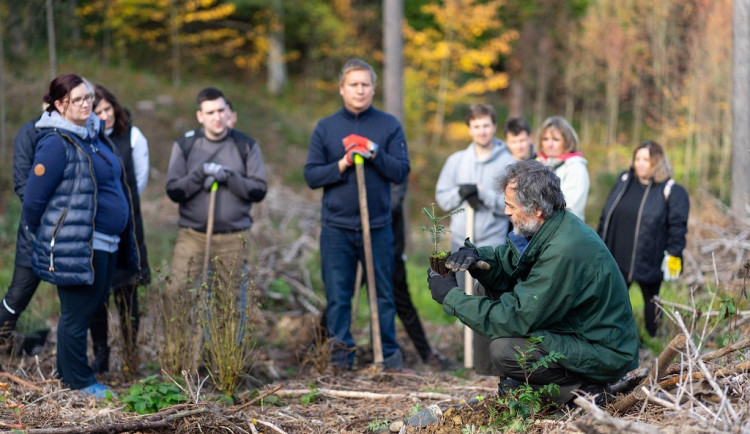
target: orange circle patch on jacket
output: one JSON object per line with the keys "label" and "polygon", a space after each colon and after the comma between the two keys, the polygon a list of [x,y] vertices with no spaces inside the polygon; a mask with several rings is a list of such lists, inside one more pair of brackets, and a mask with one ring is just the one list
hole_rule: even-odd
{"label": "orange circle patch on jacket", "polygon": [[34,166],[34,174],[37,176],[41,176],[45,174],[46,169],[44,165],[40,163],[39,163]]}

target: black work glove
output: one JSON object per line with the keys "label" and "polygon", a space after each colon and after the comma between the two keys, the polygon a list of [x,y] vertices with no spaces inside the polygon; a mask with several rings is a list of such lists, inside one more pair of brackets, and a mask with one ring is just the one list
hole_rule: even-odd
{"label": "black work glove", "polygon": [[446,296],[451,289],[458,287],[458,285],[455,274],[456,273],[450,272],[444,278],[430,268],[428,268],[428,285],[431,291],[432,299],[441,304],[442,304]]}
{"label": "black work glove", "polygon": [[459,195],[463,201],[467,201],[472,208],[476,210],[481,206],[481,201],[478,197],[478,190],[476,184],[463,184],[459,186]]}
{"label": "black work glove", "polygon": [[445,264],[447,268],[454,272],[465,271],[471,268],[490,269],[489,264],[479,259],[478,251],[474,247],[464,246],[459,249],[459,250],[448,257]]}

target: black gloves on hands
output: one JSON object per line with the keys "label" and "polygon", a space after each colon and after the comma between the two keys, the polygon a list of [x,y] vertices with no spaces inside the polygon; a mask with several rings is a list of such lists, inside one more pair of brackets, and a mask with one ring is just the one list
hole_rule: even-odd
{"label": "black gloves on hands", "polygon": [[455,274],[456,273],[450,272],[444,278],[430,268],[428,268],[428,285],[431,291],[432,299],[441,304],[442,304],[446,296],[451,289],[458,287],[458,285]]}
{"label": "black gloves on hands", "polygon": [[474,247],[463,246],[459,250],[448,257],[445,264],[447,268],[454,272],[466,271],[471,268],[489,269],[489,264],[479,259],[478,251]]}
{"label": "black gloves on hands", "polygon": [[203,163],[203,172],[205,176],[204,183],[204,189],[209,190],[214,181],[220,184],[226,183],[230,171],[223,166],[219,164],[211,162]]}
{"label": "black gloves on hands", "polygon": [[459,187],[459,195],[461,199],[467,201],[472,208],[476,210],[481,206],[481,201],[478,197],[478,190],[476,184],[460,184]]}

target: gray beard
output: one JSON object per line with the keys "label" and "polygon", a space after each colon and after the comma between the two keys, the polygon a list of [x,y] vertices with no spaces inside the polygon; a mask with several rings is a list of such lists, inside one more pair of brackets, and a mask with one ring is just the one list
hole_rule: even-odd
{"label": "gray beard", "polygon": [[527,222],[529,223],[515,224],[514,222],[513,232],[517,235],[527,238],[531,238],[537,233],[541,226],[541,222]]}

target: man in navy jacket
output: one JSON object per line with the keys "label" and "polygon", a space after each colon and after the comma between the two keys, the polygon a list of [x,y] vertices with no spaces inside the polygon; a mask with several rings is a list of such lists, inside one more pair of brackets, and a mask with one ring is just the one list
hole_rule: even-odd
{"label": "man in navy jacket", "polygon": [[392,282],[393,266],[393,235],[391,225],[391,184],[404,182],[410,169],[405,136],[399,121],[393,116],[372,107],[377,75],[370,65],[359,59],[350,59],[341,71],[339,92],[343,100],[343,109],[319,121],[312,135],[304,175],[308,186],[314,189],[323,187],[320,246],[322,278],[326,289],[327,306],[326,313],[328,334],[332,342],[332,364],[340,368],[351,369],[354,362],[354,341],[350,331],[351,307],[357,262],[364,262],[364,252],[356,175],[353,167],[355,155],[364,157],[365,174],[380,328],[385,369],[402,369],[403,357],[395,337],[395,307]]}

